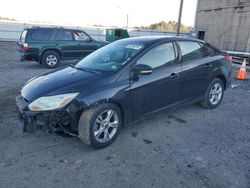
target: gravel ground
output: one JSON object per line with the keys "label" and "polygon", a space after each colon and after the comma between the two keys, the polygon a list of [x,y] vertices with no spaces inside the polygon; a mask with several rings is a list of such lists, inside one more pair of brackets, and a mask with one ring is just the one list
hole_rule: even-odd
{"label": "gravel ground", "polygon": [[95,150],[83,144],[77,137],[66,137],[38,132],[34,134],[21,133],[18,122],[15,105],[15,96],[28,79],[49,71],[34,62],[20,62],[19,57],[15,43],[0,42],[0,176],[0,187],[101,187],[105,188],[116,187],[192,187],[219,187],[232,188],[236,187],[249,188],[250,182],[250,81],[241,81],[233,80],[233,87],[226,91],[223,102],[217,109],[207,110],[195,105],[175,110],[141,122],[124,127],[117,140],[110,146],[101,150]]}

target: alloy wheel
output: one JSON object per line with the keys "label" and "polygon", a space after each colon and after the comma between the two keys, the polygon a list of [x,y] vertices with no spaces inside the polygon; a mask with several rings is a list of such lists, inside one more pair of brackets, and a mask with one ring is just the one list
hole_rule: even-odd
{"label": "alloy wheel", "polygon": [[220,83],[216,82],[211,88],[209,95],[209,100],[212,105],[217,105],[220,101],[222,97],[223,91],[222,85]]}
{"label": "alloy wheel", "polygon": [[117,132],[118,128],[119,121],[117,113],[113,110],[107,110],[103,112],[96,118],[93,129],[94,131],[94,136],[96,140],[97,141],[101,143],[105,143],[111,140]]}

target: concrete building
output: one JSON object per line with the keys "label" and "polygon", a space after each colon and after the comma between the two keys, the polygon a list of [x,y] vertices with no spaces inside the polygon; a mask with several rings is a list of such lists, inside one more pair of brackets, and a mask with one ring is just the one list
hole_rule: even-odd
{"label": "concrete building", "polygon": [[210,43],[215,46],[219,48],[224,50],[237,51],[250,52],[250,0],[198,0],[197,9],[196,19],[195,24],[195,29],[198,33],[197,32],[198,37],[203,38]]}

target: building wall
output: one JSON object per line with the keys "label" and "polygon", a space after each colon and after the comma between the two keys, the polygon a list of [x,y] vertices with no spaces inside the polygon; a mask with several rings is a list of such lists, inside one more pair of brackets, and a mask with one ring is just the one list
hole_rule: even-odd
{"label": "building wall", "polygon": [[215,46],[221,49],[226,50],[241,51],[250,52],[250,0],[198,0],[197,12],[195,28],[196,31],[201,30],[205,30],[205,40],[209,42]]}

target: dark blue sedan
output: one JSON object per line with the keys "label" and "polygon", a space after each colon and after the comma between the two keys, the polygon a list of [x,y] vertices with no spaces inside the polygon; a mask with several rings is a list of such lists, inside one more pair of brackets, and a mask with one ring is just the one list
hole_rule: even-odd
{"label": "dark blue sedan", "polygon": [[224,92],[230,84],[230,78],[232,69],[231,58],[225,53],[200,40],[174,37],[140,37],[121,40],[110,44],[96,51],[89,55],[74,66],[73,65],[58,71],[40,76],[29,81],[22,89],[16,100],[17,107],[24,131],[35,129],[43,129],[55,131],[61,130],[65,133],[76,135],[80,137],[85,143],[97,148],[102,148],[107,146],[115,140],[122,125],[143,119],[170,109],[176,107],[199,102],[207,108],[214,108],[218,106],[222,100]]}

